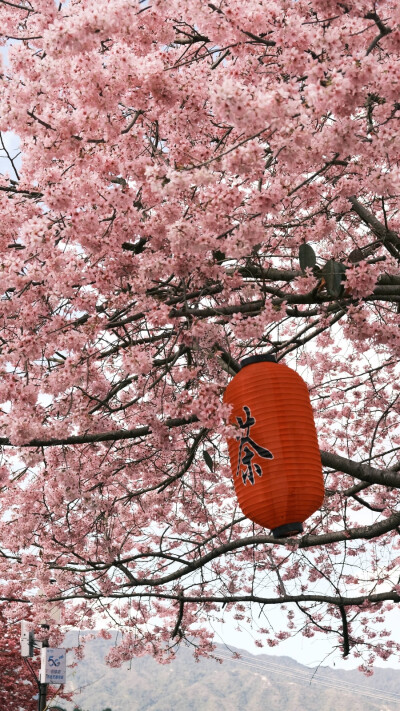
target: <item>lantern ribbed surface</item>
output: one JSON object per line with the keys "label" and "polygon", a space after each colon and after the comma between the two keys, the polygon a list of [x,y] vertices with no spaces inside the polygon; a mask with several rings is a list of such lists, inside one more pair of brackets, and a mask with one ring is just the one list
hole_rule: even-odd
{"label": "lantern ribbed surface", "polygon": [[241,510],[249,519],[262,526],[271,529],[277,538],[302,532],[302,523],[322,505],[324,493],[321,461],[311,405],[306,384],[298,374],[284,364],[263,360],[261,355],[243,362],[242,368],[227,386],[224,396],[224,402],[233,406],[229,422],[238,428],[238,438],[227,440],[235,488]]}

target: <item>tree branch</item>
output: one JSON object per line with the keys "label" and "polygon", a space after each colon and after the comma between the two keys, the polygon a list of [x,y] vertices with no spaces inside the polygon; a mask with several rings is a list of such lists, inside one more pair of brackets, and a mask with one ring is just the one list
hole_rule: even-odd
{"label": "tree branch", "polygon": [[182,594],[181,594],[177,597],[179,597],[179,610],[177,620],[173,631],[171,635],[172,640],[179,632],[182,620],[184,611],[184,600]]}
{"label": "tree branch", "polygon": [[355,196],[351,196],[348,201],[352,204],[352,209],[360,218],[373,232],[382,242],[388,249],[391,254],[397,258],[398,258],[399,254],[397,249],[395,250],[388,248],[388,244],[400,248],[400,240],[396,232],[389,229],[376,218]]}
{"label": "tree branch", "polygon": [[[361,607],[367,602],[373,605],[388,601],[400,603],[400,594],[393,590],[386,592],[361,595],[350,597],[344,597],[340,595],[304,594],[293,595],[289,594],[273,597],[264,597],[252,594],[242,595],[185,595],[181,593],[155,592],[138,592],[110,593],[106,596],[111,599],[140,598],[152,598],[179,601],[181,600],[185,603],[215,603],[224,605],[251,602],[263,605],[278,605],[294,603],[317,603],[340,606]],[[101,599],[104,594],[100,593],[72,594],[50,597],[47,602],[56,602],[80,599]],[[0,597],[0,601],[17,601],[10,597]],[[31,600],[19,598],[17,602],[23,602],[31,604]]]}
{"label": "tree branch", "polygon": [[343,658],[347,657],[350,651],[350,646],[348,628],[348,624],[346,612],[344,604],[339,604],[339,610],[341,615],[342,621],[343,648]]}
{"label": "tree branch", "polygon": [[384,24],[384,23],[376,12],[370,12],[365,15],[365,19],[373,19],[378,28],[380,33],[376,36],[367,49],[366,53],[368,56],[383,37],[388,35],[388,34],[392,33],[392,29],[388,26]]}
{"label": "tree branch", "polygon": [[[276,539],[270,535],[251,536],[229,542],[213,549],[213,550],[167,575],[157,578],[145,578],[135,579],[134,587],[158,587],[178,580],[202,568],[212,561],[226,554],[246,547],[269,544],[276,546],[292,546],[298,549],[305,549],[328,544],[360,539],[367,540],[378,537],[400,526],[400,513],[396,513],[383,520],[368,526],[357,527],[318,535],[307,534],[298,540],[288,539]],[[121,587],[132,587],[132,582],[126,583]]]}
{"label": "tree branch", "polygon": [[[9,438],[0,438],[0,446],[25,447],[41,447],[67,445],[81,444],[133,439],[136,439],[151,434],[152,430],[150,425],[136,428],[129,430],[118,430],[99,433],[76,435],[64,438],[34,439],[19,445],[12,444]],[[168,428],[187,425],[193,423],[198,422],[198,417],[194,415],[186,418],[172,418],[165,420],[162,424]]]}
{"label": "tree branch", "polygon": [[379,484],[384,486],[398,488],[400,485],[400,476],[395,470],[389,469],[383,470],[372,467],[364,463],[355,462],[340,455],[324,451],[321,451],[321,460],[324,465],[341,472],[346,473],[362,481],[368,482],[372,484]]}
{"label": "tree branch", "polygon": [[[13,444],[8,437],[0,437],[0,446],[23,447],[46,447],[94,443],[112,441],[136,439],[150,435],[152,432],[150,424],[132,429],[107,431],[90,434],[73,435],[65,438],[36,438],[21,444]],[[351,475],[360,480],[389,487],[399,488],[400,484],[400,476],[394,467],[385,470],[377,469],[361,463],[350,460],[340,455],[321,450],[321,457],[322,464],[331,468]],[[158,422],[168,428],[178,427],[199,422],[197,415],[192,415],[187,417],[173,418]]]}

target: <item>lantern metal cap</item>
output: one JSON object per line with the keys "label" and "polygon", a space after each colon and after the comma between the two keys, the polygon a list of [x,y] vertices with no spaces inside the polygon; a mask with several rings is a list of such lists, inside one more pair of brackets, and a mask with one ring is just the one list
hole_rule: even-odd
{"label": "lantern metal cap", "polygon": [[297,535],[303,532],[303,524],[300,522],[293,522],[295,523],[286,524],[278,527],[274,529],[272,529],[272,533],[274,538],[283,538]]}
{"label": "lantern metal cap", "polygon": [[240,364],[242,368],[246,366],[254,363],[265,362],[272,362],[276,363],[276,357],[273,355],[261,354],[257,355],[254,355],[243,359]]}

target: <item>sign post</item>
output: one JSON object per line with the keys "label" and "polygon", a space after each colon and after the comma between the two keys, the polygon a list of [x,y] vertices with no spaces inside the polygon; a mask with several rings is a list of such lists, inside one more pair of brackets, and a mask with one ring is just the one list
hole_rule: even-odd
{"label": "sign post", "polygon": [[[25,658],[29,657],[33,657],[34,648],[41,648],[41,666],[38,678],[32,670],[37,682],[39,691],[38,700],[38,711],[45,711],[47,707],[47,690],[48,684],[59,685],[66,683],[66,650],[62,648],[54,648],[49,646],[47,635],[43,641],[36,641],[33,631],[30,628],[30,624],[26,621],[22,621],[21,628],[21,656]],[[49,626],[46,622],[42,622],[41,626],[45,633],[49,630]]]}

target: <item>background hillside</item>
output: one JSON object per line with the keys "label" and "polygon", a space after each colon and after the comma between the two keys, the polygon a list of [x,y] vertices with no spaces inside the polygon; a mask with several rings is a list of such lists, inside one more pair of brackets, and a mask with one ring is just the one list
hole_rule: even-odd
{"label": "background hillside", "polygon": [[[183,647],[174,663],[160,666],[150,657],[138,658],[118,670],[105,666],[104,658],[113,641],[98,639],[88,643],[86,657],[69,675],[69,686],[76,690],[73,702],[84,711],[101,711],[108,707],[115,711],[235,711],[241,709],[256,711],[266,707],[270,711],[342,711],[351,707],[351,711],[400,711],[400,671],[392,669],[377,669],[373,677],[369,678],[357,671],[345,671],[322,667],[314,671],[289,658],[262,654],[255,656],[243,650],[237,650],[242,656],[240,660],[228,659],[228,649],[220,646],[219,651],[226,659],[221,664],[213,660],[204,660],[198,663],[193,658],[191,650]],[[75,705],[62,702],[61,706],[69,711]]]}

